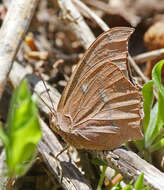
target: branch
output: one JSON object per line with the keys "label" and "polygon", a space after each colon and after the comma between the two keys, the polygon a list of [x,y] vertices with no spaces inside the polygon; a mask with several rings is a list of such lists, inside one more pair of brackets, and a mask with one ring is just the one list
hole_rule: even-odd
{"label": "branch", "polygon": [[97,13],[95,13],[85,5],[82,1],[78,0],[73,0],[73,1],[77,6],[79,9],[79,11],[83,11],[82,10],[88,15],[89,15],[89,17],[96,21],[97,24],[101,27],[103,31],[105,31],[109,30],[109,26],[97,15],[95,14]]}
{"label": "branch", "polygon": [[129,57],[129,62],[136,72],[142,79],[144,82],[148,82],[149,80],[143,73],[139,67],[138,66],[130,55],[129,55],[128,59]]}
{"label": "branch", "polygon": [[12,0],[2,26],[0,30],[0,97],[1,97],[5,87],[7,81],[8,75],[12,67],[13,62],[15,58],[20,45],[27,30],[36,7],[39,1],[40,0]]}
{"label": "branch", "polygon": [[57,0],[58,3],[62,11],[64,17],[70,20],[70,21],[71,22],[67,23],[74,32],[81,42],[85,48],[86,50],[90,45],[95,39],[95,38],[92,32],[88,26],[85,22],[83,18],[77,9],[74,5],[71,0]]}
{"label": "branch", "polygon": [[160,57],[164,56],[164,48],[156,50],[155,50],[140,54],[132,58],[138,63],[143,63],[144,62],[153,60],[157,58],[162,58]]}
{"label": "branch", "polygon": [[92,154],[107,163],[107,165],[111,167],[122,174],[123,176],[125,181],[129,182],[131,178],[135,179],[142,173],[144,173],[144,178],[145,182],[151,186],[153,188],[151,189],[160,190],[164,189],[164,182],[163,184],[164,178],[164,173],[161,172],[156,168],[155,167],[139,157],[138,155],[131,151],[126,149],[118,148],[112,151],[96,152],[95,152]]}

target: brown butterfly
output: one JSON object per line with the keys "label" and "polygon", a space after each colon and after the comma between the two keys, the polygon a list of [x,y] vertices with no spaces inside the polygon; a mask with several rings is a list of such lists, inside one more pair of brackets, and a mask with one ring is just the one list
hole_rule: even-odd
{"label": "brown butterfly", "polygon": [[133,31],[133,29],[125,27],[115,27],[99,36],[86,52],[84,56],[75,69],[61,97],[57,110],[55,121],[52,121],[52,128],[69,144],[79,149],[108,150],[115,148],[128,141],[138,139],[142,139],[143,137],[141,130],[141,124],[142,100],[139,88],[130,80],[128,68],[128,40]]}

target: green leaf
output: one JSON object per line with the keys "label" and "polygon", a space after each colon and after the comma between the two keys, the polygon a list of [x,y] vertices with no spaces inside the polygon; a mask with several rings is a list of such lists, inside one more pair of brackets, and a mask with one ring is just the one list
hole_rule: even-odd
{"label": "green leaf", "polygon": [[96,165],[101,166],[107,166],[107,164],[101,160],[97,158],[93,158],[91,162]]}
{"label": "green leaf", "polygon": [[2,141],[5,147],[8,147],[9,143],[9,142],[8,138],[3,129],[2,125],[0,123],[0,138]]}
{"label": "green leaf", "polygon": [[164,123],[164,108],[163,110],[164,106],[164,94],[161,94],[159,91],[158,96],[158,132],[160,130]]}
{"label": "green leaf", "polygon": [[162,128],[160,129],[162,130],[160,130],[158,135],[153,142],[154,145],[156,143],[164,137],[164,127]]}
{"label": "green leaf", "polygon": [[10,174],[15,176],[24,174],[30,166],[36,154],[36,149],[38,141],[41,139],[41,133],[40,126],[38,118],[38,112],[36,104],[37,103],[33,100],[28,88],[27,80],[23,80],[19,86],[15,90],[13,94],[9,111],[7,127],[7,129],[8,147],[5,147],[6,153],[6,159]]}
{"label": "green leaf", "polygon": [[[144,103],[143,104],[144,112],[144,116],[143,129],[145,135],[147,130],[148,129],[150,120],[150,116],[153,100],[153,86],[154,82],[152,81],[150,81],[146,83],[143,87],[142,91]],[[141,153],[144,147],[144,141],[142,140],[136,140],[138,141],[134,141],[135,145]]]}
{"label": "green leaf", "polygon": [[164,138],[161,139],[150,147],[149,150],[151,152],[153,152],[160,149],[160,148],[164,147]]}
{"label": "green leaf", "polygon": [[110,189],[112,190],[120,190],[121,189],[120,182],[118,182],[115,186]]}
{"label": "green leaf", "polygon": [[135,145],[139,151],[139,153],[140,151],[141,153],[144,148],[144,144],[145,146],[144,141],[145,140],[138,140],[134,141],[134,143]]}
{"label": "green leaf", "polygon": [[[37,119],[34,115],[24,126],[24,127],[21,128],[13,133],[12,142],[12,152],[10,153],[12,157],[12,161],[11,158],[8,163],[10,170],[13,170],[14,167],[15,169],[16,174],[21,174],[21,171],[25,170],[24,173],[26,170],[26,165],[29,165],[24,162],[30,162],[30,159],[33,159],[36,152],[35,149],[36,149],[36,145],[38,141],[41,137],[41,135],[39,131],[39,124]],[[20,169],[18,170],[16,170],[16,169]],[[21,140],[22,139],[24,140]]]}
{"label": "green leaf", "polygon": [[154,82],[152,81],[150,81],[146,83],[143,87],[142,91],[144,103],[143,102],[144,114],[144,134],[145,134],[149,124],[150,118],[150,114],[152,106],[153,98],[154,97],[153,94],[153,86]]}
{"label": "green leaf", "polygon": [[[19,86],[15,89],[11,100],[10,107],[8,115],[7,128],[7,134],[10,129],[10,132],[8,133],[11,133],[11,130],[15,130],[15,125],[12,124],[15,124],[14,120],[18,121],[19,120],[15,118],[15,115],[17,115],[17,109],[19,112],[19,109],[25,109],[25,107],[21,105],[24,104],[25,104],[26,101],[30,101],[31,97],[28,87],[27,81],[25,80],[23,80]],[[22,118],[21,121],[26,119],[24,118]],[[16,127],[18,127],[17,125]],[[19,114],[18,115],[19,117]],[[24,115],[25,117],[25,114]]]}
{"label": "green leaf", "polygon": [[143,190],[151,190],[150,186],[146,186],[146,188],[145,186]]}
{"label": "green leaf", "polygon": [[144,183],[143,185],[144,179],[144,174],[142,173],[137,179],[134,185],[135,189],[136,190],[140,190],[144,188]]}
{"label": "green leaf", "polygon": [[152,79],[158,90],[158,103],[156,104],[151,112],[150,120],[149,125],[146,132],[145,139],[145,147],[147,148],[152,144],[155,139],[160,133],[161,128],[163,127],[164,121],[164,87],[162,86],[161,79],[161,70],[164,63],[164,61],[161,61],[155,65],[152,72]]}
{"label": "green leaf", "polygon": [[[159,146],[161,145],[157,144],[156,143],[160,141],[162,137],[160,134],[162,128],[164,124],[164,88],[162,85],[161,74],[162,66],[164,65],[164,61],[161,61],[155,65],[152,71],[152,81],[150,81],[144,85],[143,90],[142,90],[144,102],[143,106],[144,110],[144,123],[143,121],[144,127],[143,126],[144,132],[144,137],[145,135],[144,141],[136,141],[135,143],[140,153],[143,152],[146,156],[146,152],[149,154],[149,148],[155,149]],[[158,101],[154,106],[152,109],[153,97],[153,86],[154,84],[157,88],[158,92]],[[148,149],[146,150],[148,151],[143,151],[144,148]],[[154,144],[152,147],[153,142]],[[150,157],[148,154],[147,156]]]}
{"label": "green leaf", "polygon": [[160,126],[164,124],[164,108],[163,110],[164,106],[164,88],[161,81],[161,74],[162,68],[164,64],[164,60],[159,62],[154,66],[154,67],[152,71],[152,78],[158,90],[158,100],[159,106],[158,121],[160,124]]}
{"label": "green leaf", "polygon": [[127,186],[121,189],[123,190],[132,190],[133,189],[132,185],[125,185]]}
{"label": "green leaf", "polygon": [[148,127],[146,131],[145,138],[145,147],[148,148],[151,144],[152,143],[156,136],[157,131],[156,130],[157,121],[158,115],[158,103],[156,103],[151,111],[150,116],[150,121]]}
{"label": "green leaf", "polygon": [[152,71],[152,78],[157,88],[162,95],[164,95],[164,87],[162,86],[161,77],[161,71],[164,64],[164,60],[163,60],[159,62],[154,66],[154,67]]}

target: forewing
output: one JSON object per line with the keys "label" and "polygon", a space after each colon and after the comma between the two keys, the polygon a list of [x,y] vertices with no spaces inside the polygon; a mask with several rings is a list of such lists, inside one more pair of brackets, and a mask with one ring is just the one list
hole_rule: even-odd
{"label": "forewing", "polygon": [[[66,104],[60,112],[63,118],[69,118],[69,133],[73,135],[71,140],[77,142],[78,138],[80,138],[81,145],[83,148],[94,149],[111,149],[116,147],[129,140],[142,138],[141,128],[141,96],[138,89],[128,80],[118,66],[110,62],[101,62],[96,65],[96,67],[92,67],[81,79],[77,84],[73,91],[67,100]],[[61,124],[61,128],[63,127]]]}
{"label": "forewing", "polygon": [[117,28],[113,28],[99,36],[96,41],[92,44],[85,54],[82,60],[80,61],[72,75],[63,93],[58,106],[58,111],[62,111],[62,110],[66,103],[68,99],[71,95],[76,87],[81,81],[84,77],[90,73],[101,65],[107,62],[111,62],[117,65],[127,78],[128,78],[127,60],[128,52],[127,46],[128,40],[133,31],[133,29],[132,28],[124,27],[115,27]]}

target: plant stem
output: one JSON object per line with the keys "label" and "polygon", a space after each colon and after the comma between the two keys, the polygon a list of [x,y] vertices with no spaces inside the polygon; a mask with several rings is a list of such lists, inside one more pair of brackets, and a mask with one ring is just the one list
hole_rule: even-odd
{"label": "plant stem", "polygon": [[6,190],[12,190],[13,189],[12,186],[14,179],[13,177],[9,177],[9,179],[7,183]]}
{"label": "plant stem", "polygon": [[101,174],[97,188],[97,190],[101,190],[101,187],[103,183],[105,175],[105,173],[107,166],[103,166],[102,174]]}

